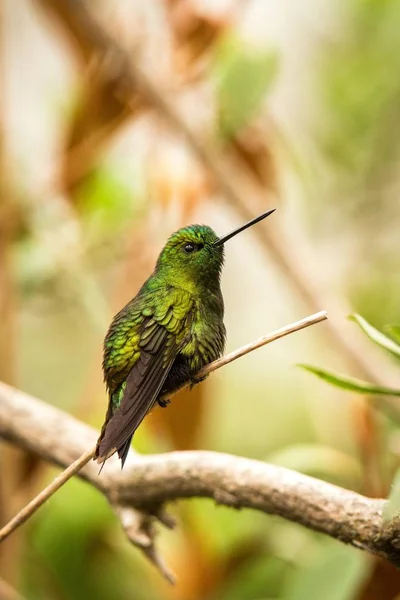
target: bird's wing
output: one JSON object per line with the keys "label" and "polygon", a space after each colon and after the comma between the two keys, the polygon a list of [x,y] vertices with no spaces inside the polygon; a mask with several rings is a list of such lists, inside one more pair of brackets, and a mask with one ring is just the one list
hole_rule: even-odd
{"label": "bird's wing", "polygon": [[98,443],[96,454],[99,462],[103,462],[116,451],[123,447],[135,431],[156,400],[167,377],[181,345],[183,329],[187,326],[190,315],[186,314],[184,320],[177,318],[175,307],[173,304],[161,313],[145,319],[141,327],[139,344],[140,354],[127,377],[126,384],[120,406],[114,410],[111,417],[105,425]]}

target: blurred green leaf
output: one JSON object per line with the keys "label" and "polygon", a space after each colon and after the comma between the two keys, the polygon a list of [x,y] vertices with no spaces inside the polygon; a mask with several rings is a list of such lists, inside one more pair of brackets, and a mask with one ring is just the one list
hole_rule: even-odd
{"label": "blurred green leaf", "polygon": [[217,58],[216,72],[217,78],[217,97],[219,105],[219,111],[220,127],[223,137],[229,138],[248,122],[251,117],[257,112],[267,92],[270,88],[276,76],[278,63],[276,53],[269,51],[262,51],[249,48],[236,38],[231,37],[224,40],[220,48]]}
{"label": "blurred green leaf", "polygon": [[320,544],[331,540],[324,538],[319,534],[295,523],[280,519],[271,518],[269,527],[267,531],[268,539],[268,547],[272,555],[281,559],[288,563],[293,569],[303,568],[311,562],[315,553],[319,553]]}
{"label": "blurred green leaf", "polygon": [[[127,598],[138,600],[154,600],[160,596],[154,592],[150,581],[143,589],[143,579],[145,572],[141,566],[141,558],[133,551],[128,564],[121,560],[121,552],[116,552],[114,538],[124,537],[106,500],[92,487],[81,481],[73,479],[56,494],[32,520],[29,550],[31,554],[30,569],[24,581],[29,599],[31,587],[38,587],[41,591],[40,598],[51,598],[58,597],[64,600],[87,600],[93,598],[97,600],[123,600]],[[37,560],[40,560],[41,572],[40,578],[36,579]],[[45,594],[47,589],[51,589],[51,595]]]}
{"label": "blurred green leaf", "polygon": [[400,344],[400,325],[387,325],[385,328],[385,329],[398,344]]}
{"label": "blurred green leaf", "polygon": [[266,460],[271,463],[286,467],[308,475],[324,479],[337,484],[355,487],[361,483],[362,473],[361,466],[355,458],[346,453],[326,445],[318,444],[295,444],[284,448],[267,456]]}
{"label": "blurred green leaf", "polygon": [[260,527],[267,529],[268,525],[266,523],[264,515],[253,513],[249,511],[242,511],[239,519],[237,514],[229,508],[222,506],[216,506],[214,502],[201,499],[193,499],[186,509],[191,514],[190,527],[196,529],[199,537],[207,531],[207,535],[203,535],[203,544],[209,553],[215,556],[217,560],[222,557],[225,559],[230,556],[237,546],[238,548],[244,539],[250,540],[260,534]]}
{"label": "blurred green leaf", "polygon": [[272,597],[280,597],[280,590],[283,582],[291,567],[286,563],[278,558],[271,556],[261,556],[238,569],[226,582],[225,586],[221,586],[212,600],[266,600]]}
{"label": "blurred green leaf", "polygon": [[298,366],[312,373],[331,384],[346,390],[364,394],[379,395],[400,396],[400,389],[388,388],[372,384],[359,379],[335,373],[331,371],[304,364],[298,364]]}
{"label": "blurred green leaf", "polygon": [[396,473],[393,479],[391,486],[391,490],[389,496],[388,501],[385,505],[383,512],[383,516],[385,521],[389,521],[399,514],[400,510],[400,468]]}
{"label": "blurred green leaf", "polygon": [[101,166],[96,168],[81,185],[77,193],[79,207],[88,244],[98,241],[104,244],[104,239],[111,238],[130,224],[137,208],[138,202],[137,194],[132,191],[128,184],[119,173],[108,167]]}
{"label": "blurred green leaf", "polygon": [[282,600],[352,600],[357,597],[357,593],[370,571],[371,562],[368,556],[358,551],[337,543],[328,543],[326,548],[319,548],[319,552],[310,566],[296,571],[287,584]]}
{"label": "blurred green leaf", "polygon": [[350,317],[350,319],[355,321],[372,341],[391,353],[398,358],[400,358],[400,346],[393,341],[393,340],[389,338],[369,324],[364,318],[357,314],[355,314]]}

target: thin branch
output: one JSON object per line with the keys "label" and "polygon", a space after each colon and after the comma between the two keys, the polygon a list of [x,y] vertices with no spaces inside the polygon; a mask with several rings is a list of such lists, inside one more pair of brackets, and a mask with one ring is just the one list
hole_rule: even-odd
{"label": "thin branch", "polygon": [[[295,332],[328,319],[326,310],[319,312],[304,318],[292,324],[283,327],[257,339],[222,357],[214,361],[205,367],[195,376],[200,380],[208,375],[212,372],[257,349],[263,346]],[[187,383],[173,391],[173,395],[191,385]],[[170,393],[167,397],[171,397]]]}
{"label": "thin branch", "polygon": [[[0,531],[0,543],[31,517],[44,503],[74,475],[84,467],[94,456],[95,447],[84,453],[59,475],[30,502],[13,517]],[[324,310],[275,331],[256,340],[213,362],[208,365],[198,373],[199,380],[205,377],[214,371],[254,350],[285,336],[327,319],[327,314]],[[187,382],[168,396],[173,397],[180,390],[189,386],[191,382]]]}
{"label": "thin branch", "polygon": [[59,475],[30,502],[13,517],[0,531],[0,543],[3,541],[21,525],[28,520],[45,501],[59,489],[74,475],[94,457],[94,449],[93,449],[83,454]]}
{"label": "thin branch", "polygon": [[[250,508],[269,514],[277,515],[387,559],[395,565],[400,566],[400,518],[386,524],[382,516],[385,500],[370,499],[356,493],[290,470],[258,461],[214,452],[195,451],[166,453],[162,455],[140,456],[130,453],[125,471],[120,471],[118,460],[114,457],[109,461],[100,478],[95,463],[86,465],[79,475],[104,494],[116,512],[130,540],[142,549],[156,563],[161,563],[154,545],[151,516],[171,526],[161,508],[165,502],[194,497],[209,497],[219,503],[236,508]],[[66,466],[71,458],[79,455],[94,442],[98,432],[58,409],[4,384],[0,384],[0,435],[26,449],[35,452],[48,461]]]}

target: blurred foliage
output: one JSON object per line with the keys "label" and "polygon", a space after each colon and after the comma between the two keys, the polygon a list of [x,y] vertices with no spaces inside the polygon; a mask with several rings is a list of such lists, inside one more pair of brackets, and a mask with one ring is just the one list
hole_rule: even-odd
{"label": "blurred foliage", "polygon": [[120,174],[114,172],[106,166],[98,166],[85,180],[81,185],[78,192],[77,203],[78,208],[82,215],[82,225],[88,238],[88,242],[104,244],[111,239],[123,234],[124,230],[129,229],[129,224],[137,215],[138,199],[131,194],[131,187],[128,182],[124,182]]}
{"label": "blurred foliage", "polygon": [[339,19],[329,27],[320,48],[315,76],[315,102],[311,102],[313,135],[316,153],[309,157],[318,174],[313,173],[314,194],[309,194],[314,206],[309,216],[320,239],[328,238],[328,244],[335,243],[337,252],[346,257],[341,266],[346,271],[345,292],[358,312],[381,327],[389,321],[400,321],[398,282],[400,275],[400,265],[393,250],[397,233],[397,223],[400,215],[398,167],[400,158],[400,82],[398,75],[400,64],[400,39],[398,32],[400,17],[400,3],[396,0],[350,0],[342,5]]}
{"label": "blurred foliage", "polygon": [[275,52],[251,49],[239,39],[230,36],[222,40],[216,54],[214,73],[217,82],[218,122],[220,132],[223,139],[228,139],[236,135],[242,127],[246,125],[258,111],[266,95],[277,76],[278,66],[278,59]]}
{"label": "blurred foliage", "polygon": [[52,499],[46,519],[34,519],[30,526],[32,530],[32,544],[27,551],[27,568],[23,575],[22,585],[27,598],[37,598],[52,597],[55,591],[63,598],[74,600],[86,600],[90,598],[105,600],[112,598],[123,600],[133,595],[139,600],[156,600],[157,594],[150,583],[144,589],[136,573],[137,569],[145,577],[143,564],[125,544],[121,543],[122,533],[120,532],[118,541],[113,535],[108,536],[106,532],[113,524],[113,519],[106,501],[89,486],[73,480]]}
{"label": "blurred foliage", "polygon": [[392,482],[389,497],[384,509],[384,516],[385,520],[389,521],[398,516],[400,509],[400,470],[398,470],[395,475]]}
{"label": "blurred foliage", "polygon": [[397,76],[400,66],[400,40],[398,34],[398,25],[400,18],[400,6],[397,0],[351,0],[346,7],[349,13],[347,27],[339,35],[338,43],[332,42],[325,56],[322,83],[325,107],[330,117],[325,120],[326,128],[321,137],[322,146],[336,173],[338,185],[346,184],[351,193],[357,192],[352,201],[342,208],[351,211],[359,219],[376,210],[376,200],[390,200],[389,185],[395,174],[395,166],[399,157],[400,143],[397,128],[400,118],[399,106],[400,82]]}
{"label": "blurred foliage", "polygon": [[[314,374],[325,381],[344,390],[351,391],[362,394],[390,396],[400,396],[400,389],[378,386],[326,370],[308,365],[299,365],[304,369]],[[356,314],[350,318],[358,324],[369,339],[398,359],[400,358],[400,347],[396,342],[389,338],[369,324],[364,318]],[[386,519],[390,520],[399,514],[400,508],[400,470],[398,470],[391,484],[391,489],[388,501],[386,505],[384,514]],[[397,324],[386,328],[392,332],[398,332],[400,328]],[[397,421],[400,420],[400,408],[398,413],[395,417]]]}
{"label": "blurred foliage", "polygon": [[[375,385],[358,379],[353,377],[344,376],[328,370],[308,365],[298,365],[329,383],[345,390],[356,392],[362,394],[391,396],[400,396],[400,389],[393,388]],[[400,347],[396,342],[389,338],[369,324],[364,318],[356,314],[350,318],[359,324],[361,328],[368,337],[370,339],[382,348],[398,358],[400,358]],[[399,326],[392,326],[396,331]]]}
{"label": "blurred foliage", "polygon": [[400,326],[396,325],[388,325],[387,327],[387,331],[396,342],[398,344],[400,344]]}
{"label": "blurred foliage", "polygon": [[316,600],[322,598],[326,600],[351,600],[370,572],[371,560],[367,557],[362,555],[350,548],[347,548],[329,540],[326,545],[326,549],[321,552],[311,565],[296,573],[287,583],[283,596],[283,600]]}
{"label": "blurred foliage", "polygon": [[[357,314],[353,314],[350,318],[355,321],[369,338],[379,346],[389,352],[397,358],[400,359],[400,347],[397,343],[380,332],[375,328],[368,323],[364,318]],[[392,329],[396,330],[400,326],[392,326]]]}
{"label": "blurred foliage", "polygon": [[270,463],[275,464],[315,477],[329,481],[343,487],[351,487],[355,489],[361,489],[362,473],[362,468],[360,463],[352,456],[329,446],[325,446],[321,444],[295,444],[297,445],[287,446],[267,456],[266,461]]}
{"label": "blurred foliage", "polygon": [[356,392],[362,394],[371,394],[391,396],[400,396],[400,390],[372,384],[363,381],[353,377],[344,376],[328,370],[319,368],[303,364],[305,365],[298,365],[316,375],[329,383],[348,391]]}

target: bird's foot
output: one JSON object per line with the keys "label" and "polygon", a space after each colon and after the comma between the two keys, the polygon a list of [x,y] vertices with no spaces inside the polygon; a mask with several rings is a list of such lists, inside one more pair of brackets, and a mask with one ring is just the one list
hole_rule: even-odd
{"label": "bird's foot", "polygon": [[171,402],[170,399],[159,399],[158,402],[159,406],[163,408],[166,408],[170,403]]}
{"label": "bird's foot", "polygon": [[189,388],[191,391],[193,387],[197,384],[205,380],[206,378],[206,376],[201,377],[193,376],[190,381],[190,385]]}

